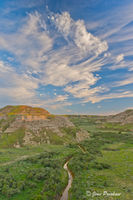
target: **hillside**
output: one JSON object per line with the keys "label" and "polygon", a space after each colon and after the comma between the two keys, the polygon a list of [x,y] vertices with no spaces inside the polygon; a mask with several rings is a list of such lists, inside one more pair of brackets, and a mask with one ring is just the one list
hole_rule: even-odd
{"label": "hillside", "polygon": [[130,110],[127,110],[123,112],[119,113],[115,115],[109,116],[107,117],[107,121],[112,122],[123,123],[121,124],[133,123],[133,109],[128,109]]}
{"label": "hillside", "polygon": [[71,115],[67,116],[71,119],[71,118],[74,119],[74,122],[78,121],[79,119],[85,123],[85,120],[83,119],[86,119],[86,123],[91,124],[103,124],[108,122],[111,123],[129,124],[132,124],[133,122],[133,109],[129,109],[127,110],[126,110],[120,113],[113,115],[106,116],[96,115]]}
{"label": "hillside", "polygon": [[108,130],[108,132],[113,131],[117,133],[119,132],[124,133],[128,131],[131,134],[133,134],[133,110],[126,110],[126,111],[119,113],[115,115],[105,116],[87,115],[69,115],[68,117],[74,124],[74,125],[86,130],[86,131],[91,132],[89,133],[96,131],[94,132],[104,131]]}
{"label": "hillside", "polygon": [[35,145],[44,143],[51,144],[61,144],[74,143],[74,142],[82,140],[89,137],[89,133],[84,130],[79,129],[75,127],[75,126],[68,118],[68,117],[52,115],[46,110],[42,108],[35,108],[28,106],[7,106],[1,109],[0,110],[0,133],[1,137],[0,142],[0,147],[19,147],[27,145]]}

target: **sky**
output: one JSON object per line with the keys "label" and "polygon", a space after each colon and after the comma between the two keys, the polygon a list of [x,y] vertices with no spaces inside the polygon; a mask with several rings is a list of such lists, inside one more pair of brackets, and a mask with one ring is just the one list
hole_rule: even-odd
{"label": "sky", "polygon": [[54,114],[94,114],[107,115],[117,113],[126,109],[133,108],[133,11],[133,1],[131,0],[53,0],[0,0],[0,108],[9,105],[28,105],[38,107],[42,107]]}

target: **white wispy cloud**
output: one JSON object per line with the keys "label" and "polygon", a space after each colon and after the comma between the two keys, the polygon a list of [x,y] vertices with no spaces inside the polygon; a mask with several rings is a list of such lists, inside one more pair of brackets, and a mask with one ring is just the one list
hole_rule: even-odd
{"label": "white wispy cloud", "polygon": [[83,20],[79,20],[75,21],[71,18],[69,13],[68,12],[64,12],[61,14],[56,14],[51,17],[52,20],[55,24],[57,28],[64,36],[69,41],[73,41],[76,46],[82,51],[85,53],[94,54],[98,55],[105,51],[107,51],[108,47],[107,43],[106,41],[102,41],[97,37],[88,32],[86,28]]}
{"label": "white wispy cloud", "polygon": [[117,81],[113,84],[118,87],[121,86],[130,85],[128,84],[133,84],[133,75],[131,75],[122,80],[118,81]]}
{"label": "white wispy cloud", "polygon": [[14,99],[14,101],[19,102],[19,101],[23,102],[27,100],[32,100],[30,99],[35,98],[35,89],[37,89],[38,85],[38,84],[35,78],[31,77],[29,77],[25,74],[18,74],[12,67],[8,66],[2,61],[0,61],[0,92],[1,96],[3,96],[9,98]]}
{"label": "white wispy cloud", "polygon": [[111,69],[116,70],[114,69],[125,68],[131,70],[133,69],[133,64],[132,60],[126,60],[126,62],[124,62],[118,63],[117,61],[118,57],[117,55],[124,55],[124,59],[121,59],[121,61],[125,61],[123,60],[127,58],[126,57],[132,56],[133,52],[133,48],[132,44],[133,40],[133,33],[132,35],[133,29],[132,23],[133,17],[133,11],[132,13],[133,7],[133,2],[129,1],[125,4],[121,4],[107,11],[107,10],[97,13],[96,18],[95,16],[95,21],[92,21],[92,28],[91,25],[91,20],[89,25],[88,23],[87,26],[88,30],[93,30],[98,37],[103,40],[107,41],[109,46],[111,46],[110,52],[111,54],[111,59],[107,62],[111,64]]}
{"label": "white wispy cloud", "polygon": [[[70,16],[69,12],[64,12],[61,14],[55,14],[51,16],[51,20],[61,34],[67,42],[67,45],[49,53],[47,62],[45,63],[44,84],[51,84],[55,86],[64,86],[64,91],[76,98],[85,98],[97,92],[97,88],[91,89],[90,87],[94,85],[101,78],[93,74],[93,73],[101,69],[102,66],[107,62],[105,56],[102,56],[102,58],[98,58],[99,54],[107,51],[108,46],[106,41],[102,41],[88,32],[83,21],[82,20],[74,21]],[[107,57],[109,54],[107,52]]]}
{"label": "white wispy cloud", "polygon": [[36,91],[39,87],[39,83],[41,82],[37,79],[31,76],[26,75],[25,73],[21,74],[18,74],[11,66],[7,65],[2,61],[0,61],[0,100],[3,98],[7,100],[5,102],[9,103],[12,102],[15,104],[28,104],[34,106],[44,106],[53,109],[60,107],[68,106],[73,105],[69,102],[67,102],[68,96],[69,95],[56,95],[56,97],[55,98],[51,98],[45,95],[44,94],[44,98],[40,99],[37,94],[37,91]]}
{"label": "white wispy cloud", "polygon": [[97,103],[103,100],[116,99],[125,98],[129,97],[133,97],[133,91],[126,91],[122,92],[116,92],[112,93],[110,92],[109,94],[97,95],[99,94],[95,95],[94,95],[83,101],[85,102],[89,102],[89,101],[93,103]]}
{"label": "white wispy cloud", "polygon": [[[118,40],[113,40],[113,36],[115,38],[115,34],[119,33],[120,35],[123,30],[123,26],[124,27],[130,23],[131,21],[132,23],[133,15],[133,11],[132,13],[133,7],[133,3],[131,0],[131,2],[125,5],[125,4],[115,8],[108,11],[103,12],[102,15],[102,16],[97,15],[98,19],[96,20],[99,21],[99,25],[98,23],[99,29],[97,31],[97,35],[102,39],[106,39],[109,43],[111,42],[115,42]],[[118,10],[119,8],[119,12]]]}
{"label": "white wispy cloud", "polygon": [[[76,98],[82,99],[94,102],[95,95],[101,92],[105,92],[106,89],[100,86],[91,88],[100,78],[100,77],[93,74],[95,72],[101,69],[101,67],[107,63],[110,56],[109,52],[105,53],[102,57],[99,58],[99,54],[107,51],[108,46],[106,41],[102,41],[88,32],[83,21],[81,20],[75,21],[71,18],[69,13],[65,12],[61,14],[52,15],[51,19],[54,24],[58,30],[64,38],[68,43],[66,45],[55,50],[53,48],[54,38],[51,38],[45,22],[42,18],[37,12],[33,14],[29,14],[24,23],[17,33],[10,35],[0,35],[0,39],[1,49],[6,49],[14,54],[23,66],[26,66],[20,70],[25,73],[25,76],[21,74],[21,76],[14,71],[12,73],[12,77],[16,80],[13,87],[12,85],[11,91],[13,91],[14,97],[20,101],[23,102],[28,100],[30,103],[30,97],[35,102],[39,101],[40,105],[45,104],[45,105],[58,107],[58,105],[63,106],[68,106],[72,104],[69,101],[69,94]],[[56,97],[51,99],[38,99],[36,90],[39,88],[39,84],[44,85],[51,85],[63,87],[63,91],[67,93],[67,95],[56,95]],[[35,79],[32,75],[32,73],[39,74],[38,78]],[[12,96],[12,92],[8,92],[9,96]],[[5,88],[5,93],[7,93]],[[8,73],[5,75],[8,76]],[[6,80],[6,77],[3,78]]]}
{"label": "white wispy cloud", "polygon": [[52,38],[49,37],[47,32],[46,29],[44,21],[42,21],[41,16],[37,12],[34,14],[29,14],[25,21],[25,23],[16,33],[8,34],[0,34],[0,49],[4,49],[7,50],[15,55],[17,60],[24,66],[35,69],[37,68],[39,72],[39,69],[43,64],[43,62],[47,59],[45,55],[45,53],[49,51],[52,47],[53,43]]}
{"label": "white wispy cloud", "polygon": [[123,60],[124,58],[124,54],[121,54],[116,57],[116,61],[119,62]]}
{"label": "white wispy cloud", "polygon": [[56,99],[54,100],[58,102],[63,102],[67,100],[68,99],[68,95],[58,95]]}

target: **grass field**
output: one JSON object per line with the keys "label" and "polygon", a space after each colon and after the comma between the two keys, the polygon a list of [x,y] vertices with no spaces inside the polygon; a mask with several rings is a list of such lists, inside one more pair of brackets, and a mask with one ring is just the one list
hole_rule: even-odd
{"label": "grass field", "polygon": [[[97,165],[97,166],[92,166],[88,172],[88,177],[86,181],[87,181],[88,185],[86,191],[86,198],[83,199],[92,199],[92,195],[94,200],[95,199],[101,199],[99,200],[105,199],[126,200],[124,199],[129,200],[133,199],[133,189],[132,191],[133,185],[133,159],[132,155],[133,149],[133,145],[128,144],[124,144],[116,143],[112,145],[105,145],[106,150],[102,150],[102,156],[97,157],[96,161]],[[105,163],[109,165],[110,167],[106,169],[107,168],[102,168],[100,165],[98,166],[98,163]],[[115,196],[111,195],[111,196],[107,195],[105,191],[109,194],[109,193],[113,193],[120,194],[120,196]],[[87,196],[87,191],[91,191],[91,196]],[[102,195],[100,196],[96,195],[96,193]]]}

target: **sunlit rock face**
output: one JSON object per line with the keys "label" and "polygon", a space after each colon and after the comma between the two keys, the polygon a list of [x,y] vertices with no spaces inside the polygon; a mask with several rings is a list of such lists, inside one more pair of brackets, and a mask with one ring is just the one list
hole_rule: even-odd
{"label": "sunlit rock face", "polygon": [[28,115],[26,116],[22,115],[21,118],[22,122],[23,120],[26,121],[31,121],[40,120],[44,120],[48,117],[44,115],[36,116]]}

